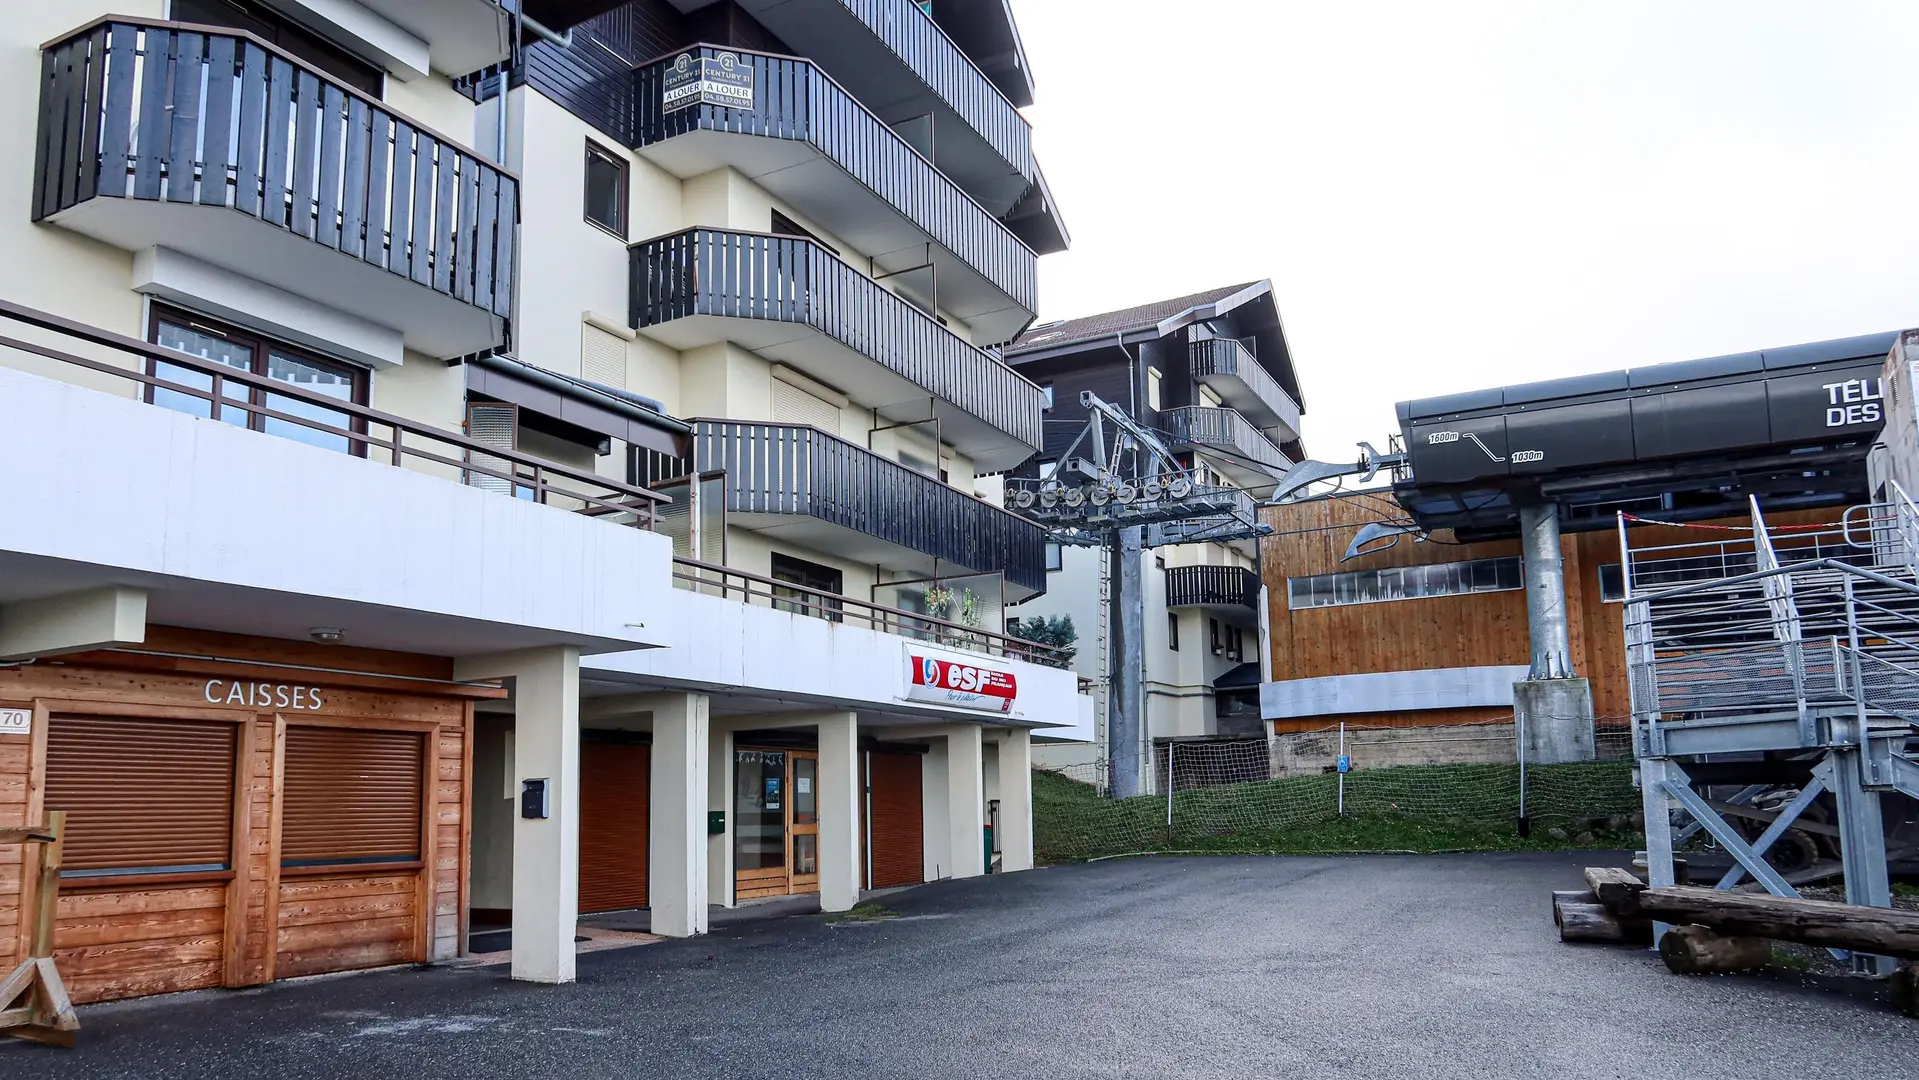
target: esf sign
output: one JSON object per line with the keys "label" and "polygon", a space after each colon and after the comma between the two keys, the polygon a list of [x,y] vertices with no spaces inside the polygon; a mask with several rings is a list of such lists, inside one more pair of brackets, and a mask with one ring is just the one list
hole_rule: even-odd
{"label": "esf sign", "polygon": [[1861,424],[1879,423],[1882,419],[1883,381],[1877,378],[1860,378],[1825,384],[1821,387],[1827,394],[1826,427],[1844,427]]}
{"label": "esf sign", "polygon": [[1017,695],[1017,680],[1011,672],[915,654],[908,650],[908,682],[905,699],[999,713],[1010,713]]}
{"label": "esf sign", "polygon": [[325,704],[320,687],[262,682],[216,680],[206,682],[203,693],[205,700],[210,704],[244,706],[248,708],[299,711],[319,711]]}
{"label": "esf sign", "polygon": [[663,111],[669,113],[689,107],[708,104],[731,108],[750,109],[754,108],[754,76],[752,67],[745,59],[731,52],[721,52],[711,57],[698,57],[685,52],[675,58],[665,77],[663,91]]}

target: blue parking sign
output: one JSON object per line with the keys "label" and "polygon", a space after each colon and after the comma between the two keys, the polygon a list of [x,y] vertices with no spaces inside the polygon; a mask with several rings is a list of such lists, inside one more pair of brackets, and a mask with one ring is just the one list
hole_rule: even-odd
{"label": "blue parking sign", "polygon": [[1337,763],[1337,771],[1340,773],[1346,773],[1350,771],[1350,756],[1343,754],[1338,756]]}

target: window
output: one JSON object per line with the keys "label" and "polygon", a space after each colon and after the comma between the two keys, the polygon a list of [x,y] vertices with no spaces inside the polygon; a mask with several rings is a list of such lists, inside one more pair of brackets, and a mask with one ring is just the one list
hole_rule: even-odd
{"label": "window", "polygon": [[1048,542],[1045,546],[1045,566],[1048,573],[1063,570],[1063,550],[1060,544]]}
{"label": "window", "polygon": [[61,877],[81,878],[136,874],[220,872],[231,866],[237,724],[199,720],[54,716],[47,731],[45,804],[69,812]]}
{"label": "window", "polygon": [[1321,607],[1523,589],[1521,560],[1515,556],[1411,567],[1341,572],[1288,579],[1289,605],[1294,610]]}
{"label": "window", "polygon": [[1162,375],[1157,369],[1148,368],[1147,373],[1147,403],[1150,409],[1157,411],[1161,409],[1162,395]]}
{"label": "window", "polygon": [[1241,628],[1228,626],[1227,631],[1227,644],[1226,655],[1229,660],[1239,661],[1243,659],[1243,634]]}
{"label": "window", "polygon": [[818,236],[777,210],[771,210],[770,232],[776,235],[807,239],[837,257],[840,253],[837,249],[826,243]]}
{"label": "window", "polygon": [[1169,651],[1179,651],[1179,628],[1178,613],[1168,611],[1168,645]]}
{"label": "window", "polygon": [[1050,411],[1054,406],[1054,389],[1052,384],[1048,383],[1041,386],[1044,401],[1043,410]]}
{"label": "window", "polygon": [[1058,470],[1058,460],[1042,460],[1039,464],[1039,476],[1041,480],[1050,480],[1055,478]]}
{"label": "window", "polygon": [[1219,655],[1223,653],[1223,648],[1220,630],[1220,624],[1217,619],[1209,618],[1210,644],[1211,650],[1214,655]]}
{"label": "window", "polygon": [[841,595],[843,591],[843,578],[840,570],[781,554],[774,553],[771,564],[771,577],[787,584],[775,588],[776,608],[835,621],[842,620]]}
{"label": "window", "polygon": [[285,737],[281,849],[282,867],[302,867],[415,862],[422,858],[422,822],[426,738],[422,732],[289,725]]}
{"label": "window", "polygon": [[585,148],[585,220],[600,227],[623,240],[627,238],[626,214],[627,196],[627,162],[624,156],[600,146],[588,139]]}
{"label": "window", "polygon": [[[366,370],[324,359],[236,328],[173,309],[155,306],[151,334],[154,343],[210,363],[253,374],[346,403],[366,404],[368,381]],[[347,432],[363,433],[364,425],[349,414],[295,398],[227,381],[223,386],[223,398],[310,421],[315,426],[263,416],[239,406],[220,405],[218,420],[324,448],[364,456],[366,446],[349,438]],[[212,418],[212,403],[200,397],[161,387],[150,387],[149,403],[205,418]],[[210,392],[214,379],[206,372],[154,359],[149,364],[149,373],[168,382]]]}
{"label": "window", "polygon": [[1625,586],[1621,564],[1602,564],[1597,568],[1602,602],[1616,602],[1625,600]]}
{"label": "window", "polygon": [[250,32],[349,86],[377,99],[382,95],[384,73],[382,69],[361,59],[256,3],[243,3],[236,0],[173,0],[170,17],[173,21],[230,28]]}

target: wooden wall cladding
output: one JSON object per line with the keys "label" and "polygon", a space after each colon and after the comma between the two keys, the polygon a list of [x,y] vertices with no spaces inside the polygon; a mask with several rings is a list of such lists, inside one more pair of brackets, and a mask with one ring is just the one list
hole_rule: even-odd
{"label": "wooden wall cladding", "polygon": [[[316,652],[302,643],[252,644],[157,628],[171,651],[226,658],[204,662],[96,653],[0,671],[0,706],[35,709],[32,736],[0,736],[0,826],[38,820],[45,809],[47,731],[62,715],[152,717],[230,725],[238,734],[231,854],[225,871],[62,880],[56,930],[56,959],[77,1003],[202,987],[251,985],[296,975],[456,956],[461,945],[469,838],[466,816],[473,696],[493,696],[447,688],[446,696],[423,693],[417,682],[381,677],[439,678],[439,661]],[[421,732],[428,739],[420,784],[421,857],[405,864],[282,869],[279,836],[287,729],[304,725]],[[31,902],[30,855],[19,845],[0,847],[0,963],[10,964],[27,952],[19,913]],[[322,706],[280,709],[279,686],[319,688]],[[261,666],[273,662],[349,668],[349,657],[364,674],[344,676]]]}
{"label": "wooden wall cladding", "polygon": [[[1276,533],[1261,540],[1262,569],[1268,587],[1273,679],[1285,680],[1347,674],[1477,666],[1522,665],[1530,663],[1530,638],[1523,590],[1291,610],[1287,585],[1288,578],[1344,571],[1434,564],[1519,555],[1517,539],[1454,545],[1446,533],[1424,544],[1403,536],[1395,547],[1342,562],[1341,557],[1359,526],[1399,514],[1387,492],[1312,500],[1261,511]],[[1596,717],[1624,718],[1630,713],[1621,604],[1602,600],[1599,567],[1621,562],[1617,530],[1604,529],[1562,536],[1573,668],[1591,681]],[[1510,709],[1474,710],[1476,720],[1461,720],[1462,709],[1369,716],[1325,716],[1285,722],[1280,731],[1312,730],[1340,722],[1396,726],[1479,722],[1510,714]],[[1634,546],[1686,544],[1744,537],[1697,527],[1635,525]],[[1834,508],[1767,515],[1774,527],[1838,522],[1843,511]],[[1699,525],[1742,526],[1744,519],[1724,519]]]}

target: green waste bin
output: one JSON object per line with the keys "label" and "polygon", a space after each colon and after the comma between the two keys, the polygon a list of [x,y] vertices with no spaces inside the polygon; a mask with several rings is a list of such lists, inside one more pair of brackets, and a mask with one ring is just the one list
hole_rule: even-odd
{"label": "green waste bin", "polygon": [[987,823],[984,827],[984,872],[992,873],[992,859],[994,848],[993,826]]}

